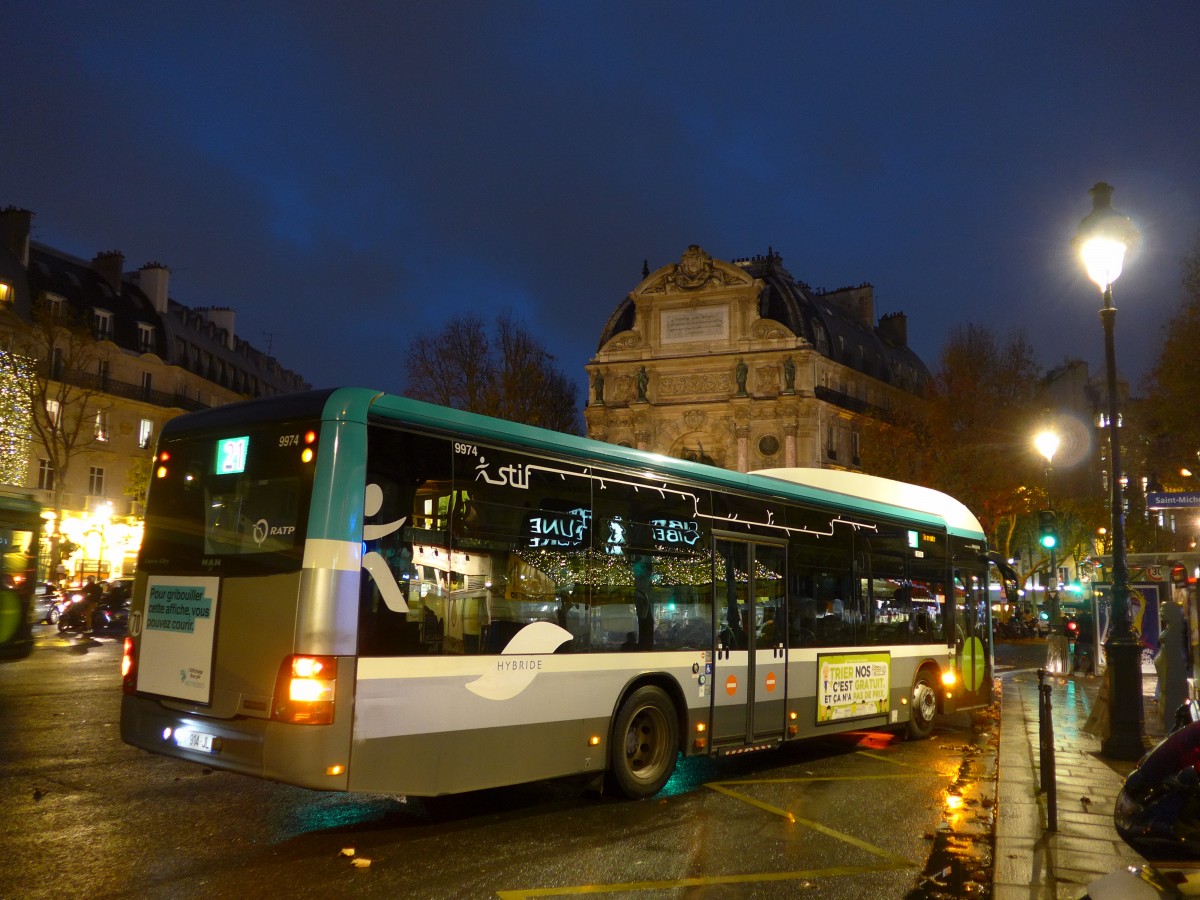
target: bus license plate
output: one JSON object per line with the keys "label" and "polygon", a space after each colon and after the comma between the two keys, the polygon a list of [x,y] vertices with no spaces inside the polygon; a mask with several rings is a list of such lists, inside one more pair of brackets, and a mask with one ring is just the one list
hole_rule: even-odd
{"label": "bus license plate", "polygon": [[180,729],[175,733],[176,744],[182,748],[209,754],[214,753],[214,736],[203,732],[187,729]]}

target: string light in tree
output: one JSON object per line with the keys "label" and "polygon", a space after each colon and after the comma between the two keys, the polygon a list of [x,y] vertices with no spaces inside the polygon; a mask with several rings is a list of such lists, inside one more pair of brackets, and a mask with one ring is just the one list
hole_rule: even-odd
{"label": "string light in tree", "polygon": [[11,485],[24,485],[27,477],[31,426],[30,388],[35,377],[34,361],[30,359],[7,351],[0,351],[0,483]]}

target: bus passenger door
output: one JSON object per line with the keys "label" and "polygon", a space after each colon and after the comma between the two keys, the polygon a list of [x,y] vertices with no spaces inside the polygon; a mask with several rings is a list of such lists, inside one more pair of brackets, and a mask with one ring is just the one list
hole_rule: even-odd
{"label": "bus passenger door", "polygon": [[786,640],[785,575],[786,551],[785,546],[719,538],[716,542],[716,597],[717,635],[713,681],[713,707],[712,744],[716,747],[783,738],[786,703]]}
{"label": "bus passenger door", "polygon": [[986,569],[962,566],[954,571],[955,623],[954,635],[957,672],[959,683],[957,707],[961,709],[990,704],[993,698],[992,682],[994,661],[992,654],[991,613],[988,590],[988,574]]}

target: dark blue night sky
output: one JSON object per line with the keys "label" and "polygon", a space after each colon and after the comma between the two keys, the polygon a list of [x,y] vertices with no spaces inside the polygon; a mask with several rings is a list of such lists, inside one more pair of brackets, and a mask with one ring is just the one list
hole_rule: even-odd
{"label": "dark blue night sky", "polygon": [[606,319],[649,267],[676,262],[691,242],[724,260],[778,251],[794,277],[818,288],[873,282],[878,314],[905,311],[912,344],[931,366],[954,326],[968,322],[1026,330],[1046,367],[1073,356],[1102,367],[1100,300],[1069,246],[1096,180],[1115,184],[1114,205],[1137,221],[1144,241],[1116,287],[1118,360],[1133,385],[1151,367],[1162,324],[1181,300],[1179,259],[1200,242],[1200,3],[888,3],[440,2],[114,3],[16,2],[3,12],[5,137],[0,147],[0,203],[34,210],[34,239],[83,257],[119,248],[131,269],[154,259],[172,268],[171,296],[190,306],[233,306],[239,334],[319,386],[348,383],[399,391],[410,338],[460,312],[510,310],[552,347],[562,368],[580,383]]}

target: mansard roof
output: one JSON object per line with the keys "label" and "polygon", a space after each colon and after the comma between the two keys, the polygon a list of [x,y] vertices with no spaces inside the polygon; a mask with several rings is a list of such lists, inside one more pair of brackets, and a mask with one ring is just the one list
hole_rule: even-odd
{"label": "mansard roof", "polygon": [[162,324],[146,296],[133,285],[121,278],[116,287],[89,262],[35,242],[31,242],[29,267],[27,273],[31,302],[43,294],[52,294],[61,297],[77,312],[85,314],[95,310],[112,313],[111,341],[123,349],[142,353],[138,323],[149,325],[155,329],[156,352],[162,357],[161,347],[163,332]]}
{"label": "mansard roof", "polygon": [[[265,395],[307,390],[310,386],[302,377],[213,321],[213,313],[225,313],[232,324],[232,310],[193,309],[171,299],[166,301],[167,310],[160,312],[139,284],[141,272],[123,272],[123,255],[114,251],[87,261],[31,240],[27,267],[12,249],[0,246],[0,279],[15,286],[14,313],[29,322],[34,301],[44,295],[58,296],[80,315],[90,316],[96,311],[112,313],[110,340],[120,348],[133,354],[152,352],[169,365],[179,366],[238,393],[249,395]],[[154,330],[151,348],[144,346],[142,324]],[[157,263],[147,268],[162,268]]]}
{"label": "mansard roof", "polygon": [[[759,318],[777,321],[806,341],[823,356],[882,381],[912,392],[920,392],[930,377],[928,369],[918,355],[907,346],[905,318],[902,313],[884,316],[878,325],[872,320],[871,301],[863,302],[863,294],[869,297],[872,289],[869,284],[832,291],[814,290],[794,277],[782,266],[782,256],[770,250],[766,255],[736,261],[732,264],[713,262],[715,270],[729,271],[735,267],[762,284],[758,299]],[[633,329],[637,310],[634,295],[646,290],[646,280],[619,304],[603,328],[598,347],[599,351],[619,333]],[[662,278],[661,271],[644,273],[651,282]]]}

